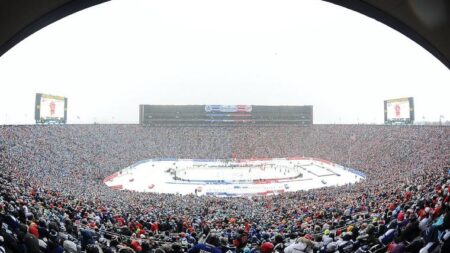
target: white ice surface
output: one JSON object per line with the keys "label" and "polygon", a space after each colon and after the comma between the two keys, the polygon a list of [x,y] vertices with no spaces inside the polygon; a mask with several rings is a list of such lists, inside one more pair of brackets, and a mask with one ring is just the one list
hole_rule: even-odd
{"label": "white ice surface", "polygon": [[[223,196],[264,195],[292,191],[305,190],[329,186],[343,185],[356,182],[365,179],[361,176],[356,174],[340,165],[316,160],[311,158],[292,160],[279,158],[275,159],[255,161],[251,160],[241,161],[195,161],[191,160],[163,161],[147,160],[131,166],[120,171],[117,176],[105,182],[108,186],[120,186],[124,189],[142,192],[191,194],[198,190],[198,195],[210,194]],[[177,180],[173,179],[176,171]]]}

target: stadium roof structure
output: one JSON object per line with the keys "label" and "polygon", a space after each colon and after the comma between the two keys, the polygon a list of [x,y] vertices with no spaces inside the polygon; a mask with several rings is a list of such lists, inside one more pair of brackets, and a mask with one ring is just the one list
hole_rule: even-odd
{"label": "stadium roof structure", "polygon": [[[316,0],[319,1],[324,1],[339,5],[355,11],[377,20],[405,35],[426,49],[450,69],[450,0]],[[48,25],[71,14],[101,3],[111,1],[109,0],[0,0],[0,56],[24,39],[35,32]]]}

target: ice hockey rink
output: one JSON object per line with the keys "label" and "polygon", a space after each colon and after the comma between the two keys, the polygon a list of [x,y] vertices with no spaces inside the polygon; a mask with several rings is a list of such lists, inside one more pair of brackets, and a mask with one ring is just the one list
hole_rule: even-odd
{"label": "ice hockey rink", "polygon": [[127,190],[143,192],[186,194],[225,196],[241,196],[266,195],[340,185],[351,184],[365,179],[365,175],[360,171],[338,165],[328,161],[312,158],[297,157],[295,158],[259,159],[239,160],[191,160],[169,159],[152,159],[141,161],[115,173],[104,180],[105,184],[118,190]]}

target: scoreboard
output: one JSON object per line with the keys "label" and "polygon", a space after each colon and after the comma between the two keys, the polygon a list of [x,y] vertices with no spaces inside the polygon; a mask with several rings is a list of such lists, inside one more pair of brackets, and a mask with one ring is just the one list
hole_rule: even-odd
{"label": "scoreboard", "polygon": [[385,124],[412,124],[414,121],[414,101],[412,97],[408,97],[406,98],[402,98],[386,100],[384,102],[384,118]]}
{"label": "scoreboard", "polygon": [[292,124],[309,125],[313,124],[313,106],[273,106],[251,105],[139,105],[139,118],[140,124],[170,124],[189,123],[194,124],[205,123],[246,124]]}
{"label": "scoreboard", "polygon": [[57,96],[45,94],[38,93],[36,94],[35,113],[35,119],[36,123],[67,123],[67,98],[61,96]]}

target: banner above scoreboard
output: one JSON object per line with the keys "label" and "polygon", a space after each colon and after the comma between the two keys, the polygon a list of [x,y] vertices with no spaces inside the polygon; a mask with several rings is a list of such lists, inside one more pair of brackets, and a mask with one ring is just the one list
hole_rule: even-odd
{"label": "banner above scoreboard", "polygon": [[252,105],[205,105],[205,112],[225,112],[229,113],[236,112],[251,112],[252,110]]}

